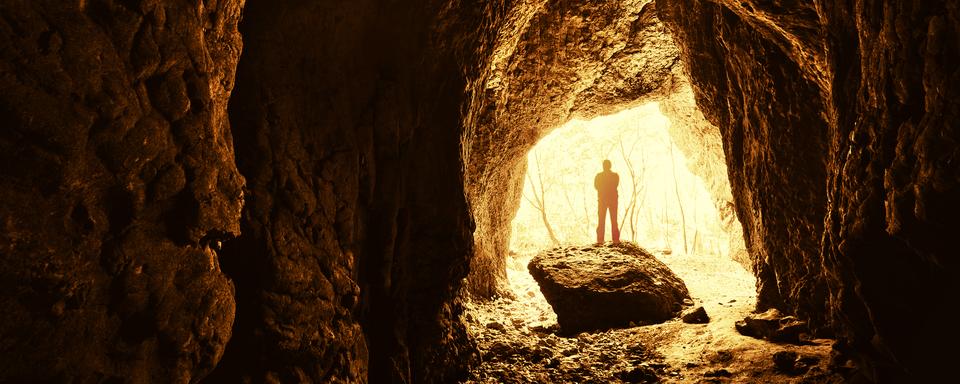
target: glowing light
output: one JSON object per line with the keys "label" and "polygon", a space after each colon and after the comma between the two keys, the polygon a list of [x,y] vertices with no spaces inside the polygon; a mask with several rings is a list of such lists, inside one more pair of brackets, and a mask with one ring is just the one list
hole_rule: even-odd
{"label": "glowing light", "polygon": [[[632,109],[586,121],[574,120],[555,130],[541,140],[528,155],[527,177],[524,181],[524,197],[512,225],[511,249],[519,253],[531,253],[554,245],[550,232],[559,244],[588,244],[596,241],[597,211],[597,195],[592,184],[595,174],[601,171],[601,161],[609,158],[620,178],[618,219],[621,230],[621,240],[629,240],[649,249],[671,253],[726,256],[729,242],[721,223],[713,200],[701,179],[689,170],[683,154],[673,143],[668,132],[669,120],[661,114],[657,103],[649,103]],[[610,242],[611,234],[608,219],[605,240]],[[544,216],[551,230],[547,231]]]}

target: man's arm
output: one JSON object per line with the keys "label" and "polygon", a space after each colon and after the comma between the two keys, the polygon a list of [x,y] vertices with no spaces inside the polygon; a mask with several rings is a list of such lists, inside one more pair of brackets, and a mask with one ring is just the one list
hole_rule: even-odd
{"label": "man's arm", "polygon": [[594,184],[594,186],[596,190],[599,190],[600,186],[600,182],[601,174],[598,173],[595,177]]}

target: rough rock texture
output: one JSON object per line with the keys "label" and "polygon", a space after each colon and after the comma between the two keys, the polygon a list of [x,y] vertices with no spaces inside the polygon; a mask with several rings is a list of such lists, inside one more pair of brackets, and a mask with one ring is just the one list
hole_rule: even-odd
{"label": "rough rock texture", "polygon": [[[468,2],[433,0],[401,4],[366,0],[337,3],[257,0],[245,10],[248,47],[230,110],[236,126],[237,162],[250,181],[241,239],[225,243],[223,264],[237,287],[238,317],[229,348],[213,380],[348,381],[450,381],[468,357],[455,299],[475,244],[470,290],[484,297],[498,292],[511,209],[517,206],[524,153],[550,129],[572,117],[587,117],[666,97],[664,111],[697,123],[679,137],[716,137],[704,129],[719,127],[736,209],[759,280],[760,308],[775,307],[806,320],[817,332],[837,334],[869,378],[884,381],[939,381],[958,342],[949,306],[960,281],[952,239],[960,225],[960,165],[959,5],[948,1],[731,1],[658,0],[595,2],[529,0]],[[236,30],[241,1],[0,1],[0,282],[0,381],[197,381],[217,365],[231,331],[235,308],[232,284],[219,271],[218,243],[239,233],[243,180],[234,165],[233,138],[225,114],[241,43]],[[679,71],[686,70],[706,124],[686,104],[671,101],[685,89]],[[668,21],[678,46],[670,45],[660,17]],[[676,139],[689,156],[692,140]],[[471,237],[471,208],[479,229]]]}
{"label": "rough rock texture", "polygon": [[[659,101],[661,112],[670,119],[669,131],[672,141],[680,148],[687,160],[688,168],[703,180],[714,201],[723,229],[727,234],[728,239],[727,256],[741,264],[748,270],[752,270],[752,263],[745,247],[742,226],[737,217],[724,157],[723,144],[719,129],[705,118],[696,105],[692,89],[685,76],[679,73],[675,76],[676,82],[672,93]],[[676,71],[682,73],[683,67],[678,65]]]}
{"label": "rough rock texture", "polygon": [[770,340],[776,342],[801,343],[801,334],[807,333],[807,324],[793,316],[784,316],[776,308],[772,308],[762,313],[750,315],[735,324],[737,331],[743,335],[757,338]]}
{"label": "rough rock texture", "polygon": [[950,1],[902,1],[868,2],[833,1],[795,2],[660,0],[657,8],[679,43],[699,105],[706,118],[721,128],[735,202],[758,278],[760,308],[776,307],[810,321],[811,327],[841,336],[868,378],[883,381],[937,381],[951,365],[946,351],[954,349],[959,335],[947,311],[960,281],[953,237],[960,225],[960,144],[960,102],[960,44],[960,5]]}
{"label": "rough rock texture", "polygon": [[695,324],[704,324],[710,322],[710,317],[702,306],[698,306],[698,307],[685,310],[681,315],[681,319],[684,323]]}
{"label": "rough rock texture", "polygon": [[236,28],[242,1],[185,2],[43,1],[2,1],[0,5],[0,234],[0,382],[106,382],[190,382],[205,376],[219,360],[230,337],[234,314],[233,284],[220,272],[216,249],[221,239],[238,234],[243,181],[236,169],[225,109],[241,44]]}
{"label": "rough rock texture", "polygon": [[533,258],[528,265],[528,269],[557,315],[557,321],[564,332],[572,334],[585,331],[628,326],[632,323],[658,323],[674,317],[680,312],[685,299],[689,300],[689,293],[684,283],[668,267],[641,248],[629,243],[622,243],[606,246],[560,247],[542,252]]}
{"label": "rough rock texture", "polygon": [[484,31],[480,24],[495,21],[474,4],[447,4],[441,1],[422,1],[417,5],[358,0],[344,3],[248,1],[241,29],[247,47],[238,67],[237,86],[229,108],[237,146],[238,167],[248,178],[247,208],[242,219],[243,235],[225,250],[224,270],[237,282],[238,318],[231,343],[215,378],[220,381],[339,382],[454,382],[473,351],[457,318],[460,310],[454,299],[466,274],[472,243],[472,223],[465,196],[460,144],[464,130],[461,114],[472,76],[476,76]]}
{"label": "rough rock texture", "polygon": [[677,51],[672,46],[649,41],[648,50],[639,49],[649,40],[669,39],[649,0],[632,0],[620,2],[597,2],[525,0],[516,3],[497,39],[484,92],[478,95],[483,107],[476,111],[477,129],[472,132],[467,161],[468,190],[477,225],[475,255],[471,263],[470,292],[478,296],[487,297],[504,292],[505,270],[504,261],[508,251],[510,222],[519,204],[527,153],[542,136],[576,115],[587,117],[641,103],[648,94],[659,91],[671,73],[671,68],[677,61]]}
{"label": "rough rock texture", "polygon": [[476,222],[475,249],[468,285],[470,293],[482,298],[504,293],[505,270],[504,261],[508,251],[510,223],[520,201],[527,153],[540,138],[572,118],[589,118],[611,113],[652,101],[670,101],[665,113],[678,119],[671,132],[691,160],[699,166],[713,161],[715,165],[705,166],[701,175],[711,188],[734,238],[740,238],[739,226],[732,212],[719,132],[698,113],[683,73],[678,50],[657,15],[652,0],[631,0],[602,2],[525,0],[516,2],[496,37],[493,55],[488,65],[482,91],[475,93],[469,118],[477,122],[467,149],[467,188]]}

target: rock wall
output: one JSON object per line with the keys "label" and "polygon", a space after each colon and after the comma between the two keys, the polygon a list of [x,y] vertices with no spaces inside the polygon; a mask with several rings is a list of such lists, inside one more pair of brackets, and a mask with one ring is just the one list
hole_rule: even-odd
{"label": "rock wall", "polygon": [[246,48],[238,68],[237,86],[229,108],[235,134],[238,167],[248,180],[247,206],[242,219],[242,235],[224,250],[224,269],[237,283],[237,323],[224,360],[213,378],[220,381],[339,382],[454,382],[474,352],[458,319],[460,310],[455,300],[472,254],[472,220],[465,196],[460,144],[466,130],[461,113],[483,52],[483,36],[496,22],[493,4],[464,4],[422,0],[418,4],[357,1],[339,3],[290,1],[248,1],[241,26]]}
{"label": "rock wall", "polygon": [[843,339],[840,348],[855,355],[865,377],[882,382],[938,381],[950,368],[946,351],[954,350],[958,335],[947,314],[951,292],[957,292],[958,270],[949,237],[958,228],[960,185],[958,166],[958,83],[960,7],[954,2],[857,2],[820,0],[812,3],[743,1],[658,1],[658,8],[680,45],[700,107],[707,119],[721,128],[734,197],[758,278],[760,308],[777,307],[806,318],[817,329]]}
{"label": "rock wall", "polygon": [[173,2],[120,2],[94,0],[68,3],[56,1],[0,1],[0,220],[0,309],[0,382],[92,382],[115,381],[146,382],[196,382],[214,368],[224,351],[234,318],[234,286],[220,271],[216,251],[221,240],[239,233],[243,180],[234,165],[230,128],[224,113],[241,44],[236,27],[243,1]]}
{"label": "rock wall", "polygon": [[[678,73],[675,78],[681,80],[673,84],[673,91],[659,102],[660,111],[670,119],[669,131],[672,141],[682,152],[687,161],[687,167],[704,182],[713,200],[722,228],[728,239],[726,256],[738,262],[747,270],[752,270],[752,263],[744,243],[743,228],[737,216],[723,150],[723,141],[719,129],[705,118],[697,106],[691,87],[684,74]],[[673,71],[680,72],[684,70],[681,65],[677,65]]]}
{"label": "rock wall", "polygon": [[184,3],[89,1],[71,5],[49,2],[0,2],[0,55],[2,171],[0,209],[4,317],[0,323],[0,381],[94,381],[175,382],[208,381],[379,382],[451,382],[474,353],[458,320],[457,294],[471,253],[473,225],[465,196],[461,143],[470,123],[461,117],[491,49],[503,2],[472,4],[426,0],[417,6],[366,1],[338,4],[248,1],[242,28],[247,44],[229,109],[234,132],[225,118],[241,46],[237,28],[242,2]]}

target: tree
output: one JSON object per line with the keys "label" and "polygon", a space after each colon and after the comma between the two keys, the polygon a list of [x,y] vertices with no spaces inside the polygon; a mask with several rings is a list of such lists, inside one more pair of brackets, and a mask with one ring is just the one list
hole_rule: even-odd
{"label": "tree", "polygon": [[630,191],[628,203],[623,212],[623,218],[619,221],[621,224],[621,229],[629,225],[631,240],[636,242],[637,224],[640,216],[638,212],[645,198],[645,189],[642,183],[646,169],[644,153],[641,147],[641,159],[639,172],[632,162],[633,152],[639,139],[637,137],[630,146],[629,151],[624,147],[622,138],[619,143],[620,152],[628,172],[630,183]]}
{"label": "tree", "polygon": [[[582,201],[582,220],[574,220],[576,229],[574,231],[578,232],[578,234],[573,236],[575,238],[582,235],[589,238],[592,225],[591,218],[588,213],[586,197],[588,192],[586,189],[581,189]],[[581,216],[568,188],[561,188],[570,213],[568,217],[573,218]],[[576,183],[569,183],[565,178],[561,181],[561,185],[568,186]],[[569,240],[571,236],[564,236]]]}
{"label": "tree", "polygon": [[687,253],[688,251],[687,239],[686,226],[686,222],[683,205],[680,196],[679,192],[676,172],[675,161],[673,150],[673,144],[669,142],[670,154],[670,160],[674,184],[674,188],[679,210],[681,218],[681,223],[683,238],[684,248],[684,252]]}
{"label": "tree", "polygon": [[534,150],[534,156],[537,168],[537,183],[535,183],[529,169],[526,175],[526,179],[531,188],[532,198],[526,194],[522,195],[533,207],[539,211],[543,223],[551,240],[555,246],[561,244],[557,238],[552,227],[549,222],[546,210],[545,197],[545,189],[543,181],[543,174],[539,154]]}

